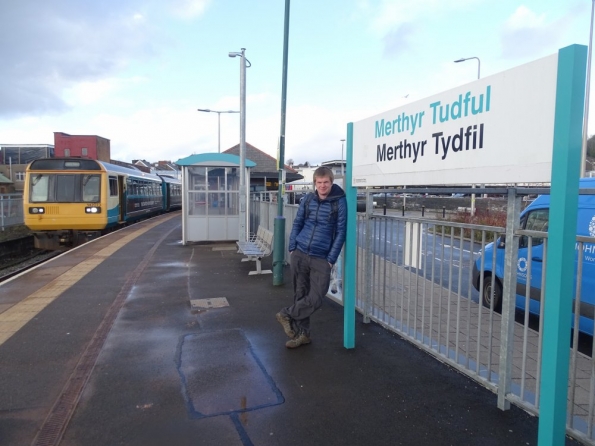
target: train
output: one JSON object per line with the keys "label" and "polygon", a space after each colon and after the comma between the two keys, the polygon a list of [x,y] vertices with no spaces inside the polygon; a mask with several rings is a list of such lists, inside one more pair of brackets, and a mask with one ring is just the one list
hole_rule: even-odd
{"label": "train", "polygon": [[44,158],[35,160],[27,166],[23,199],[24,223],[33,234],[36,248],[48,250],[55,250],[67,246],[76,246],[91,240],[120,227],[163,213],[181,209],[182,205],[181,181],[170,176],[149,174],[139,170],[92,159],[72,158]]}

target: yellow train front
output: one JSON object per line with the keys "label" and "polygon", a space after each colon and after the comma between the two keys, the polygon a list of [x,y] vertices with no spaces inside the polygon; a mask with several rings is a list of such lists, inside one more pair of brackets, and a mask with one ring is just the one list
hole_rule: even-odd
{"label": "yellow train front", "polygon": [[164,198],[161,178],[133,169],[89,159],[55,158],[34,160],[27,168],[24,193],[24,209],[25,225],[35,234],[35,247],[43,249],[57,249],[63,246],[75,246],[97,237],[114,228],[163,212],[166,205]]}

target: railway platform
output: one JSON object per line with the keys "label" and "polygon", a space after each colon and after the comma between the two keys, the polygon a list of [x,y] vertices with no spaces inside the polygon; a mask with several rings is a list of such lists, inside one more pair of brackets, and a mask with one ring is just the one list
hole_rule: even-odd
{"label": "railway platform", "polygon": [[[273,286],[271,275],[248,275],[254,264],[242,262],[234,244],[182,245],[180,212],[147,220],[88,243],[0,285],[0,444],[84,446],[129,445],[256,445],[537,445],[538,419],[515,407],[505,413],[496,408],[496,395],[376,324],[365,324],[356,316],[356,348],[348,350],[343,347],[343,308],[329,299],[312,319],[312,343],[294,350],[285,348],[286,336],[275,318],[276,311],[292,302],[292,285],[287,273],[284,286]],[[270,257],[263,259],[263,267],[270,267]],[[567,445],[580,444],[567,437]]]}

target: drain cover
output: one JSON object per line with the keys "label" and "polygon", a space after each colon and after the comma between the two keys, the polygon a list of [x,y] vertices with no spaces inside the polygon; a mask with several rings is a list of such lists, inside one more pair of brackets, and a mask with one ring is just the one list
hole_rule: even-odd
{"label": "drain cover", "polygon": [[218,298],[202,299],[196,299],[190,301],[192,308],[196,308],[207,309],[215,308],[228,307],[229,303],[225,297],[216,297]]}

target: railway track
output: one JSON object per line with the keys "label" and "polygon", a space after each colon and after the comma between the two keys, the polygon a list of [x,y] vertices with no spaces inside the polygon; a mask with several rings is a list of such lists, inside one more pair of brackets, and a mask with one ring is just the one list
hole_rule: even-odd
{"label": "railway track", "polygon": [[0,283],[40,264],[64,252],[63,250],[57,251],[47,251],[34,248],[33,236],[27,236],[6,241],[0,243]]}

